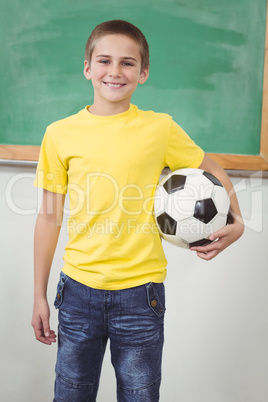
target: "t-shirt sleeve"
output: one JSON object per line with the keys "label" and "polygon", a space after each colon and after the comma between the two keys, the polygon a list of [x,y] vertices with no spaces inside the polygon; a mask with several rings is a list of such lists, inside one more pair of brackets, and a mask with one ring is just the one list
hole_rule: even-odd
{"label": "t-shirt sleeve", "polygon": [[67,169],[60,156],[49,129],[47,129],[41,145],[39,159],[37,167],[36,176],[34,182],[34,186],[43,188],[49,191],[58,193],[63,194],[67,194],[67,181],[68,183]]}
{"label": "t-shirt sleeve", "polygon": [[186,133],[179,125],[172,120],[171,122],[170,133],[165,158],[165,163],[172,171],[177,169],[186,168],[198,168],[202,162],[204,157],[204,152]]}

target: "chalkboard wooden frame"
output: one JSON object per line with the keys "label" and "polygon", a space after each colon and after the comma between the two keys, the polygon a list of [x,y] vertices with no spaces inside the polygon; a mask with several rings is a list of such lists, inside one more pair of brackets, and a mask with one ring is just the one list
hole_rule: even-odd
{"label": "chalkboard wooden frame", "polygon": [[[209,153],[208,155],[225,169],[234,170],[264,171],[268,170],[268,2],[267,2],[266,25],[265,50],[264,67],[263,92],[262,101],[262,114],[260,140],[260,148],[259,155],[246,155]],[[36,161],[38,160],[40,150],[40,146],[18,145],[0,145],[0,159],[9,160]]]}

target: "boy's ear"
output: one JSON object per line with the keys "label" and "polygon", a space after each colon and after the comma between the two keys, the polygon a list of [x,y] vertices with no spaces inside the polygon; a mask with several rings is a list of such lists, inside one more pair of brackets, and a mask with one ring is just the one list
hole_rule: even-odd
{"label": "boy's ear", "polygon": [[84,68],[83,72],[85,77],[87,80],[91,80],[92,76],[91,77],[91,72],[89,63],[86,59],[84,62]]}
{"label": "boy's ear", "polygon": [[140,75],[139,83],[142,84],[144,84],[147,80],[149,76],[149,66],[143,70]]}

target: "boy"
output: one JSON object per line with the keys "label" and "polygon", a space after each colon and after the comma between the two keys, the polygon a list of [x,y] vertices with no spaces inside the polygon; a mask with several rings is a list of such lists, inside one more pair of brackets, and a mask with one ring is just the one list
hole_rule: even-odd
{"label": "boy", "polygon": [[59,311],[58,351],[54,402],[64,401],[83,402],[96,400],[102,361],[108,339],[110,339],[112,363],[116,372],[118,401],[158,402],[159,398],[165,303],[163,283],[166,275],[166,262],[159,235],[155,229],[153,215],[153,194],[163,168],[168,165],[172,170],[187,167],[204,169],[218,177],[230,194],[233,223],[212,235],[211,240],[219,239],[207,246],[193,248],[199,257],[208,260],[213,258],[242,235],[243,225],[238,203],[230,181],[224,170],[207,156],[168,115],[142,111],[130,103],[132,95],[138,84],[145,84],[149,74],[149,49],[146,39],[139,29],[126,21],[116,20],[103,23],[95,28],[87,41],[84,68],[84,74],[87,80],[91,80],[94,90],[94,103],[75,115],[48,126],[42,145],[35,184],[44,189],[42,204],[36,223],[35,236],[35,297],[32,323],[37,340],[49,345],[56,341],[56,335],[49,325],[49,309],[46,294],[49,273],[60,229],[64,201],[68,186],[70,201],[70,217],[68,221],[69,240],[64,257],[65,263],[60,276],[55,303]]}

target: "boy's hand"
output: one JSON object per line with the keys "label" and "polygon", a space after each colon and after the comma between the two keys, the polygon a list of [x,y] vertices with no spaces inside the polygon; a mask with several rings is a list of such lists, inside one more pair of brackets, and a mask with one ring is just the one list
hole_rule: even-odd
{"label": "boy's hand", "polygon": [[204,158],[199,168],[209,172],[219,179],[219,180],[225,188],[230,198],[230,211],[228,218],[227,226],[212,234],[209,238],[212,242],[212,243],[206,246],[198,247],[193,247],[190,249],[197,252],[197,256],[205,260],[211,260],[240,237],[243,233],[244,229],[244,225],[238,202],[232,182],[222,167],[205,154]]}
{"label": "boy's hand", "polygon": [[244,227],[239,221],[235,221],[231,224],[227,225],[223,228],[208,237],[213,243],[205,246],[193,247],[190,250],[197,252],[197,256],[203,259],[208,261],[212,259],[218,255],[222,251],[238,239],[243,233]]}
{"label": "boy's hand", "polygon": [[32,324],[34,331],[36,339],[41,342],[45,344],[50,345],[56,342],[56,335],[54,331],[50,329],[49,321],[50,313],[49,307],[46,299],[41,301],[35,302],[32,320]]}

